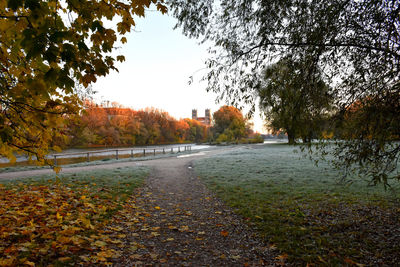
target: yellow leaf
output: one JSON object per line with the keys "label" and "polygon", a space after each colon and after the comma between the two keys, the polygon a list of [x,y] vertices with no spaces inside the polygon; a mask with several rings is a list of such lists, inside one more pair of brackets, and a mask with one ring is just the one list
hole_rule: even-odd
{"label": "yellow leaf", "polygon": [[94,242],[94,245],[98,247],[103,247],[107,245],[107,243],[103,241],[97,240],[98,241]]}
{"label": "yellow leaf", "polygon": [[109,258],[113,257],[114,253],[114,251],[112,250],[103,250],[105,251],[98,252],[97,255],[99,257]]}
{"label": "yellow leaf", "polygon": [[158,206],[154,207],[157,211],[158,210],[162,209]]}
{"label": "yellow leaf", "polygon": [[187,226],[181,226],[179,229],[179,231],[183,232],[184,231],[188,231],[189,229],[189,227]]}
{"label": "yellow leaf", "polygon": [[71,260],[71,258],[69,257],[61,257],[57,259],[60,260],[58,261],[65,262]]}
{"label": "yellow leaf", "polygon": [[58,220],[62,220],[63,218],[64,217],[60,215],[59,212],[57,212],[56,217]]}
{"label": "yellow leaf", "polygon": [[35,266],[35,263],[29,261],[25,261],[24,264],[31,266]]}

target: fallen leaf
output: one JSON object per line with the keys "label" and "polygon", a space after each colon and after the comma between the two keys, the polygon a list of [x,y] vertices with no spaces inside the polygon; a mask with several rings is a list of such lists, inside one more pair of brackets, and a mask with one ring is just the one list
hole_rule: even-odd
{"label": "fallen leaf", "polygon": [[69,257],[61,257],[57,259],[60,260],[58,261],[65,262],[71,260],[71,258]]}
{"label": "fallen leaf", "polygon": [[142,255],[138,254],[134,254],[130,256],[131,259],[135,259],[135,260],[143,258],[142,257]]}
{"label": "fallen leaf", "polygon": [[35,265],[35,263],[30,261],[25,261],[23,264],[34,267]]}
{"label": "fallen leaf", "polygon": [[229,234],[229,232],[224,230],[220,232],[221,235],[225,237],[227,237]]}
{"label": "fallen leaf", "polygon": [[275,259],[283,261],[286,259],[287,259],[288,255],[288,254],[285,253],[285,254],[280,255],[276,257],[275,258]]}
{"label": "fallen leaf", "polygon": [[184,231],[188,231],[189,229],[189,227],[187,226],[181,226],[179,229],[179,231],[183,232]]}
{"label": "fallen leaf", "polygon": [[98,247],[103,247],[107,245],[107,243],[103,241],[98,240],[94,242],[94,245]]}
{"label": "fallen leaf", "polygon": [[156,237],[156,236],[160,236],[161,235],[157,232],[151,232],[151,236]]}

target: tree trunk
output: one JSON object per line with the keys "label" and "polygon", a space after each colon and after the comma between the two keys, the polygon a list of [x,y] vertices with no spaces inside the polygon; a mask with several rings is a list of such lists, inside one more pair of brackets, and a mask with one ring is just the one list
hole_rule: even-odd
{"label": "tree trunk", "polygon": [[287,131],[288,139],[288,144],[290,145],[294,145],[295,143],[295,134],[291,131]]}

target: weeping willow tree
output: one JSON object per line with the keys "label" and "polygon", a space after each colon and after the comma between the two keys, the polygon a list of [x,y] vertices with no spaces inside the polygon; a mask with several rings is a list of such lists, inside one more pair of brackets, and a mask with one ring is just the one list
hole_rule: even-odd
{"label": "weeping willow tree", "polygon": [[[208,71],[203,78],[208,81],[208,89],[219,94],[219,99],[234,105],[249,105],[254,106],[257,101],[257,89],[262,81],[262,72],[265,67],[290,55],[298,59],[306,55],[314,60],[312,65],[320,68],[322,81],[333,89],[337,116],[332,116],[331,131],[334,135],[330,143],[336,142],[336,146],[318,146],[319,150],[334,154],[339,168],[356,170],[365,177],[369,177],[373,183],[387,183],[390,178],[400,178],[397,166],[400,153],[399,137],[400,129],[398,124],[400,111],[400,2],[384,0],[355,0],[311,1],[223,0],[219,1],[209,0],[188,1],[184,0],[170,0],[169,4],[178,20],[178,25],[188,37],[199,38],[202,42],[210,44],[210,56],[206,62]],[[354,124],[344,123],[349,117],[348,110],[355,103],[363,103]],[[342,135],[350,129],[344,125],[351,126],[352,135]]]}
{"label": "weeping willow tree", "polygon": [[289,144],[294,144],[297,138],[301,138],[304,143],[309,143],[313,139],[320,137],[324,129],[325,123],[332,111],[333,98],[331,88],[325,84],[318,69],[307,65],[308,60],[304,59],[300,61],[296,61],[292,58],[283,58],[278,62],[267,67],[263,70],[261,83],[257,91],[260,101],[260,105],[266,117],[267,126],[275,132],[284,131],[288,137]]}

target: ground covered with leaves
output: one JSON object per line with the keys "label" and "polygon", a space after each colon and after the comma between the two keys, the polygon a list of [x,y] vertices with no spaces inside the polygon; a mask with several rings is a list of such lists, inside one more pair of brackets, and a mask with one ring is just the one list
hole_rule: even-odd
{"label": "ground covered with leaves", "polygon": [[231,152],[203,159],[195,162],[195,171],[216,194],[246,219],[270,245],[270,249],[278,251],[281,260],[294,265],[372,265],[395,266],[400,262],[400,197],[399,184],[394,184],[386,191],[381,187],[369,187],[367,181],[356,177],[351,177],[351,183],[344,184],[339,182],[340,173],[321,161],[318,167],[298,153],[294,153],[292,145],[267,145],[247,147]]}
{"label": "ground covered with leaves", "polygon": [[74,264],[104,264],[119,256],[118,247],[124,243],[125,235],[119,233],[122,229],[114,228],[111,219],[119,213],[136,207],[134,203],[134,190],[143,183],[144,179],[148,174],[148,169],[143,167],[112,169],[74,174],[67,174],[58,176],[52,175],[29,179],[9,181],[1,181],[0,187],[0,266],[28,265],[33,266],[38,266]]}

